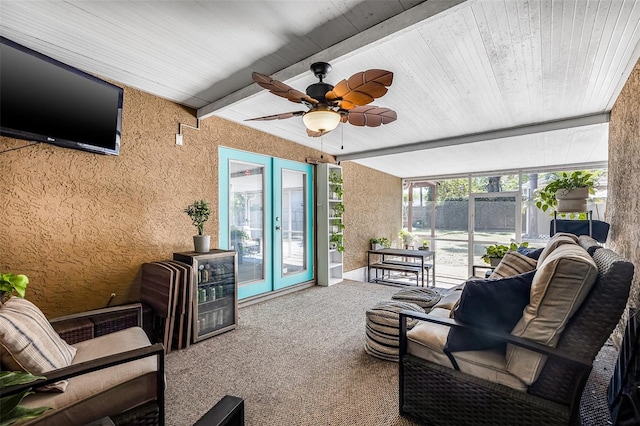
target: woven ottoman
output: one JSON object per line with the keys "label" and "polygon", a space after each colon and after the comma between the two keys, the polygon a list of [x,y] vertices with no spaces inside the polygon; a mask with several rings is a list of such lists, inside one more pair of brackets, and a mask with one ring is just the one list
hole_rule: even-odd
{"label": "woven ottoman", "polygon": [[420,288],[405,289],[393,294],[392,299],[415,304],[423,308],[428,312],[435,304],[439,302],[442,296],[437,290],[433,289],[420,287]]}
{"label": "woven ottoman", "polygon": [[[379,302],[373,307],[366,311],[366,327],[365,350],[370,355],[386,360],[397,362],[399,357],[399,312],[403,310],[410,310],[425,313],[424,309],[417,304],[394,300]],[[418,320],[407,319],[407,329],[411,329],[417,324]]]}

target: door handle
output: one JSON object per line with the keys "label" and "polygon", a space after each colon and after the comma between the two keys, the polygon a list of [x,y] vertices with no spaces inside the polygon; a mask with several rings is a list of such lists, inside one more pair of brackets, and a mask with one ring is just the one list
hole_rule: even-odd
{"label": "door handle", "polygon": [[276,225],[275,229],[278,230],[282,229],[281,228],[281,226],[277,225]]}

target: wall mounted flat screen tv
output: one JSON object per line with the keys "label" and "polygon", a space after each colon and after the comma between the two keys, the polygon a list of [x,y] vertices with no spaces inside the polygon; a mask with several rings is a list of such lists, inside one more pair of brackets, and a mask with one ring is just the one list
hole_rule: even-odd
{"label": "wall mounted flat screen tv", "polygon": [[123,89],[16,43],[0,36],[0,134],[15,138],[46,143],[103,154],[118,155],[120,150],[123,95]]}

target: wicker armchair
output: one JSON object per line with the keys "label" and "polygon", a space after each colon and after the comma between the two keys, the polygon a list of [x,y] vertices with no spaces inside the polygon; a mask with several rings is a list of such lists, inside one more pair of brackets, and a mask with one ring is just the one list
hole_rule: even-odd
{"label": "wicker armchair", "polygon": [[164,425],[164,361],[165,351],[162,343],[151,344],[142,328],[142,308],[139,303],[85,312],[49,320],[56,332],[68,343],[78,348],[72,365],[43,373],[45,379],[22,385],[0,388],[0,397],[18,394],[29,388],[36,389],[70,378],[67,391],[61,392],[38,392],[25,396],[21,405],[31,408],[45,406],[53,408],[39,417],[26,421],[27,425],[82,425],[96,421],[102,421],[108,416],[115,425]]}
{"label": "wicker armchair", "polygon": [[632,263],[608,249],[591,247],[589,251],[598,269],[598,276],[590,292],[566,326],[555,348],[538,344],[532,341],[507,334],[472,328],[494,338],[547,355],[547,361],[540,374],[539,378],[524,391],[473,376],[423,359],[408,351],[407,318],[414,318],[451,327],[470,327],[453,319],[403,310],[400,316],[400,345],[399,380],[400,414],[414,417],[433,425],[567,425],[580,424],[579,406],[582,393],[592,367],[592,362],[616,325],[626,305],[634,270]]}

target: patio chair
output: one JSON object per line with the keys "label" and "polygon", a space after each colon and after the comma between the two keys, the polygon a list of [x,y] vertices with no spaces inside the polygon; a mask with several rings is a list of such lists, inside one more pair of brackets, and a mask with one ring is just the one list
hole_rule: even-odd
{"label": "patio chair", "polygon": [[[142,309],[141,304],[135,304],[84,312],[50,320],[46,319],[36,306],[24,299],[13,297],[0,310],[2,321],[2,370],[14,371],[26,370],[47,378],[30,383],[0,388],[0,398],[21,394],[28,389],[37,389],[23,398],[20,404],[25,408],[48,407],[52,408],[39,417],[19,423],[29,425],[83,425],[94,422],[102,424],[130,425],[137,424],[164,425],[164,349],[161,343],[151,344],[141,327]],[[60,353],[71,354],[71,360],[67,362],[58,361]],[[130,316],[137,320],[135,326],[130,326]],[[19,347],[24,341],[30,342],[24,350]],[[102,335],[105,327],[114,331]],[[105,423],[107,415],[114,423]],[[40,391],[45,387],[49,387],[47,392]],[[45,367],[36,365],[45,362]],[[0,408],[0,418],[4,414]],[[54,368],[48,367],[55,362]]]}
{"label": "patio chair", "polygon": [[[609,249],[601,248],[591,238],[588,247],[583,246],[592,257],[597,267],[597,278],[586,297],[566,323],[554,347],[539,344],[532,340],[505,333],[469,325],[448,317],[404,311],[400,314],[400,360],[399,364],[400,384],[400,413],[434,425],[568,425],[580,424],[579,406],[582,393],[592,367],[593,360],[617,324],[626,304],[634,270],[633,264]],[[528,385],[509,374],[505,365],[505,354],[490,350],[452,353],[457,357],[476,357],[477,364],[466,363],[465,372],[456,370],[443,356],[444,362],[425,359],[424,352],[407,338],[407,318],[413,318],[443,326],[475,331],[487,337],[545,355],[546,359],[537,379]],[[479,374],[479,366],[486,360],[489,367]],[[442,332],[446,341],[450,328]],[[415,334],[416,326],[410,331]]]}

